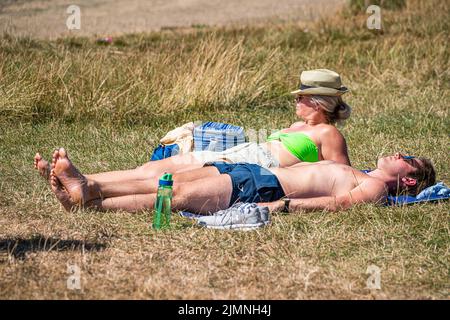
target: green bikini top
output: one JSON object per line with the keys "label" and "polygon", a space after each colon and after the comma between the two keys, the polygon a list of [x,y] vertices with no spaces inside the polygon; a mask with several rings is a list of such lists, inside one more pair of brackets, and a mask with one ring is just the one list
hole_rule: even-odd
{"label": "green bikini top", "polygon": [[285,133],[281,131],[277,131],[269,136],[266,141],[280,140],[289,152],[290,152],[297,158],[301,161],[306,162],[317,162],[319,159],[319,154],[318,148],[312,140],[312,139],[305,134],[300,132],[291,132]]}

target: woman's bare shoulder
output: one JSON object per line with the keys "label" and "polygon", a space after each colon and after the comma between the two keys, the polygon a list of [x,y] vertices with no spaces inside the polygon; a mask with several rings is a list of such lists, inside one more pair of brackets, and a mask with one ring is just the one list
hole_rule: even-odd
{"label": "woman's bare shoulder", "polygon": [[342,134],[337,127],[331,124],[320,124],[315,126],[318,131],[325,135],[336,136],[342,136]]}
{"label": "woman's bare shoulder", "polygon": [[301,127],[305,125],[305,122],[303,121],[299,121],[294,123],[289,127],[292,128],[296,128]]}

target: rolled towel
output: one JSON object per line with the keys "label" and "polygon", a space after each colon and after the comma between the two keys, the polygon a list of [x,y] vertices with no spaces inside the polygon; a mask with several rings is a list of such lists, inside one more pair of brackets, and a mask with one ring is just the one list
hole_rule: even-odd
{"label": "rolled towel", "polygon": [[423,190],[416,196],[417,201],[418,200],[425,200],[431,197],[450,197],[450,188],[449,188],[442,182],[440,182]]}

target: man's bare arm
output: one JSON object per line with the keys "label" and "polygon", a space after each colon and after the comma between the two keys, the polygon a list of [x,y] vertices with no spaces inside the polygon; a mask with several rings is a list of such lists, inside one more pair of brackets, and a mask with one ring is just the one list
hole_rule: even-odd
{"label": "man's bare arm", "polygon": [[[371,180],[366,180],[349,192],[341,195],[309,198],[295,198],[290,200],[289,211],[292,212],[303,210],[310,211],[320,210],[331,211],[336,211],[345,210],[358,203],[376,203],[384,199],[387,194],[384,184],[370,179]],[[283,210],[284,206],[284,202],[282,200],[268,203],[260,203],[261,206],[268,206],[272,212],[279,212]]]}
{"label": "man's bare arm", "polygon": [[[304,198],[291,198],[289,205],[289,212],[293,212],[302,210],[311,211],[319,210],[332,211],[336,211],[344,209],[343,203],[338,203],[338,197],[332,196],[328,196],[324,197]],[[282,212],[284,208],[284,202],[281,200],[273,202],[265,203],[258,203],[259,206],[267,206],[271,212]]]}

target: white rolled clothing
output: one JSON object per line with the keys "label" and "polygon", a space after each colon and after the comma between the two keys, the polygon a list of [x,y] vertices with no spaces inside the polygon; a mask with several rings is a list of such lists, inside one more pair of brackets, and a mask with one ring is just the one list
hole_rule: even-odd
{"label": "white rolled clothing", "polygon": [[251,142],[247,143],[243,143],[220,152],[209,151],[208,150],[191,152],[195,159],[204,164],[207,164],[213,162],[218,162],[237,163],[242,162],[260,165],[260,166],[264,168],[279,167],[279,162],[273,156],[264,144],[259,144],[255,142]]}

